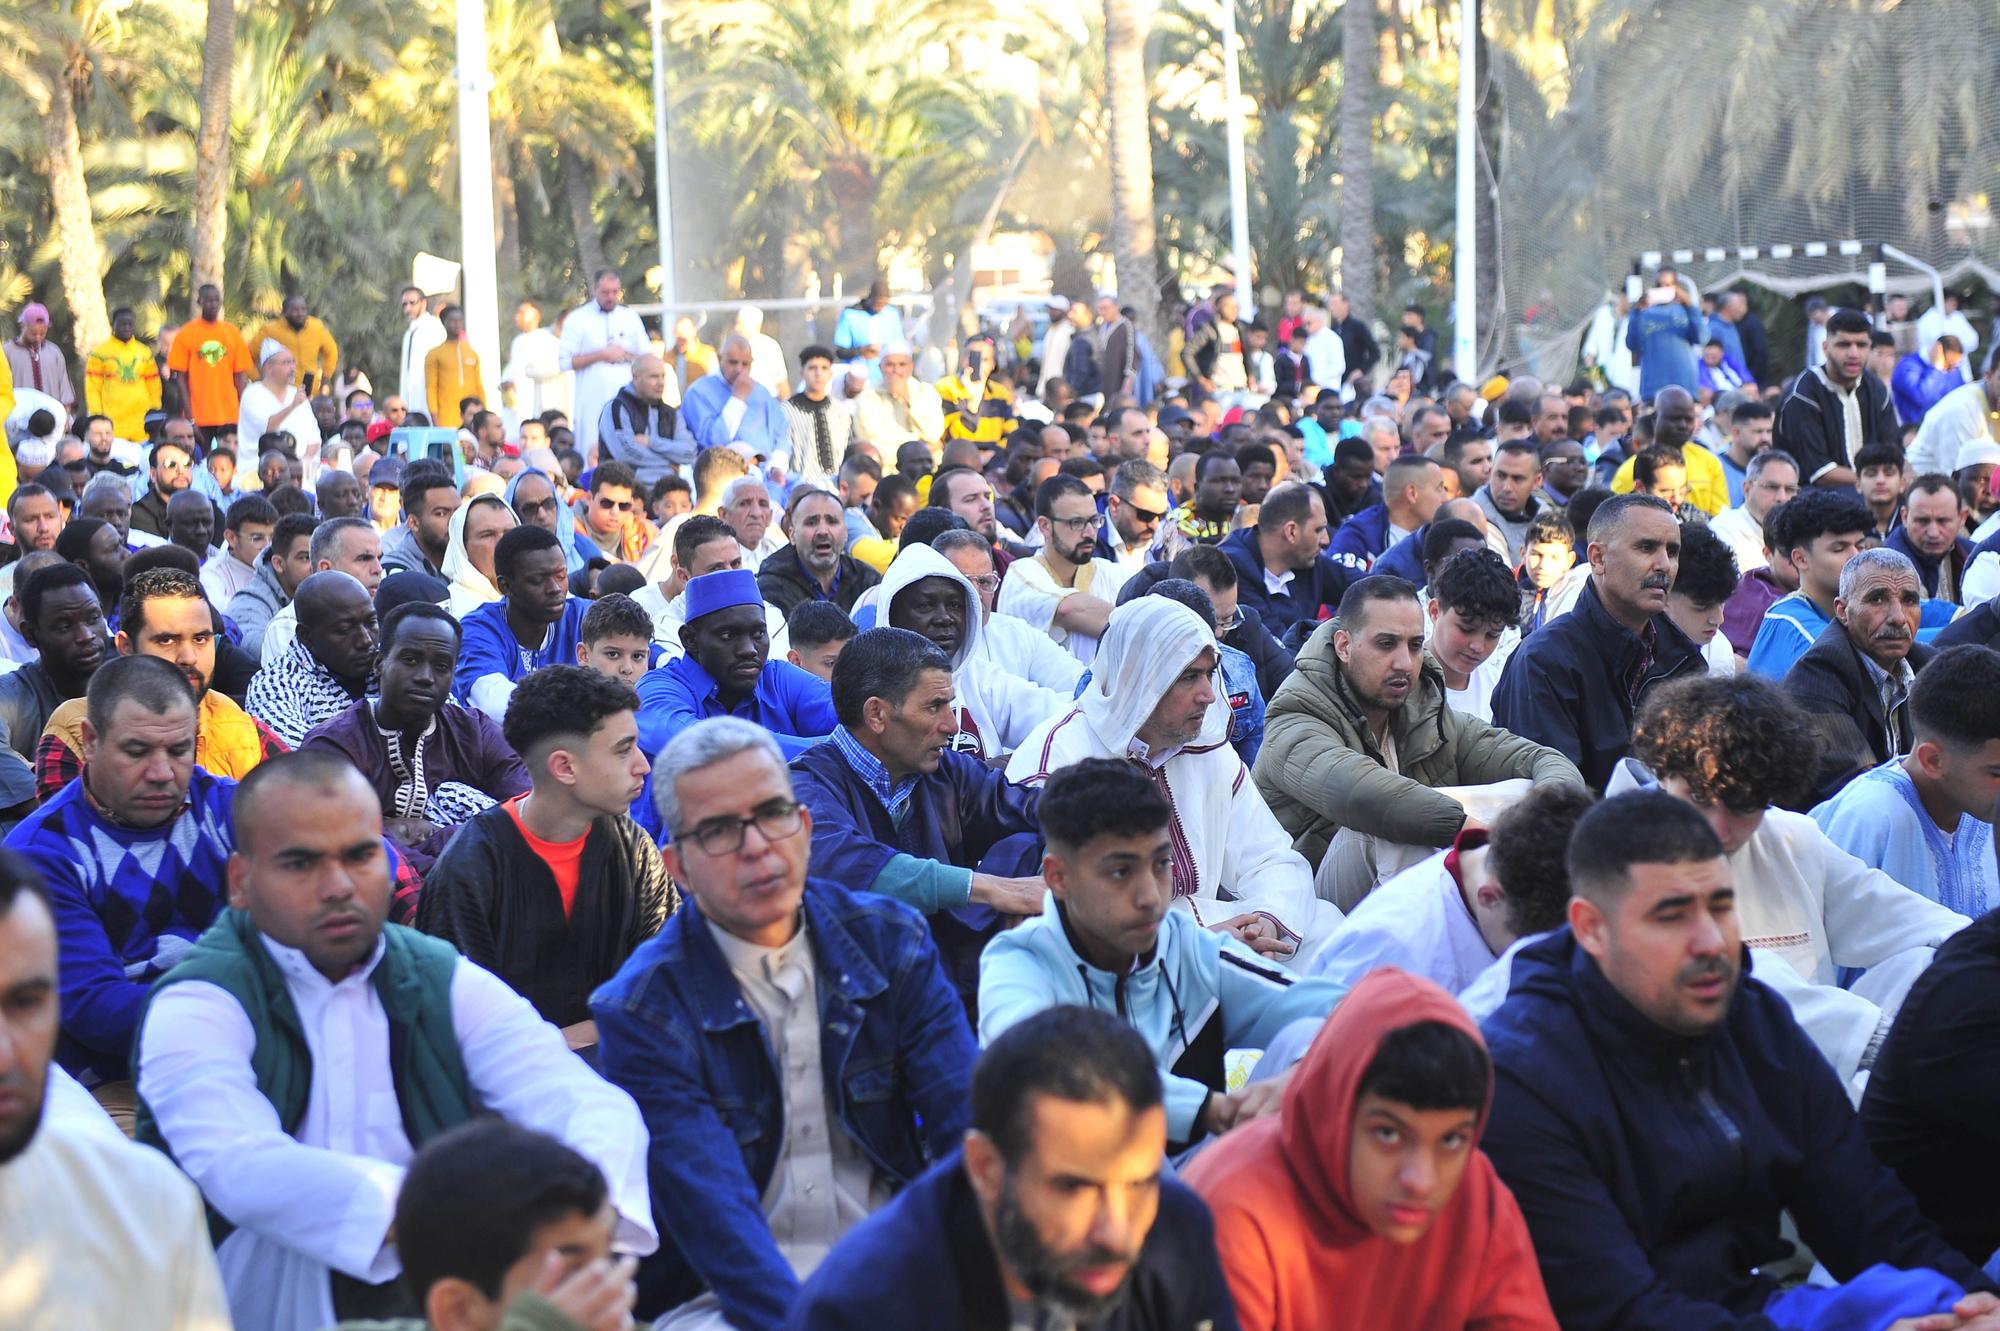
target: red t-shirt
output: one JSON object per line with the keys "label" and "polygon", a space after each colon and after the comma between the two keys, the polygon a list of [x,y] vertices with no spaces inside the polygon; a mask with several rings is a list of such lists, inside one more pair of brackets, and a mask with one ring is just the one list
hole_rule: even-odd
{"label": "red t-shirt", "polygon": [[580,862],[589,833],[568,842],[552,842],[537,836],[520,817],[519,806],[525,794],[506,801],[505,807],[519,833],[532,849],[549,867],[557,884],[566,918],[572,914],[580,873]]}

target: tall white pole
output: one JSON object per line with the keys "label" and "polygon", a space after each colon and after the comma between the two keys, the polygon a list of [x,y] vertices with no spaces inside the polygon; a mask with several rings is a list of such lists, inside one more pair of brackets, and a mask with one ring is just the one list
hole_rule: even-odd
{"label": "tall white pole", "polygon": [[665,54],[662,33],[662,0],[650,0],[652,56],[652,92],[654,108],[654,149],[656,184],[656,209],[660,276],[659,295],[663,307],[662,329],[672,328],[672,309],[677,299],[670,196],[665,79]]}
{"label": "tall white pole", "polygon": [[1223,0],[1223,34],[1228,163],[1231,215],[1231,266],[1241,319],[1255,318],[1257,300],[1251,286],[1252,276],[1249,234],[1245,132],[1239,73],[1239,42],[1236,23],[1236,0]]}
{"label": "tall white pole", "polygon": [[1476,336],[1477,298],[1477,237],[1476,49],[1478,34],[1478,0],[1459,0],[1459,29],[1456,170],[1456,216],[1454,280],[1453,351],[1454,371],[1460,379],[1473,380],[1478,373]]}
{"label": "tall white pole", "polygon": [[495,382],[500,374],[499,331],[494,210],[488,99],[493,83],[488,69],[484,0],[457,0],[457,17],[458,145],[461,227],[461,277],[467,331],[489,382]]}

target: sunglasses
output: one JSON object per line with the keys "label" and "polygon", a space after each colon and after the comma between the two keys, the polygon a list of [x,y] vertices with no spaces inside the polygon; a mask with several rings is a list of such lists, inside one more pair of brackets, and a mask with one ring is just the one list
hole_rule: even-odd
{"label": "sunglasses", "polygon": [[601,497],[596,501],[598,509],[606,511],[616,511],[629,513],[635,511],[639,506],[637,500],[616,501],[607,497]]}
{"label": "sunglasses", "polygon": [[1127,500],[1119,498],[1121,506],[1143,522],[1158,523],[1166,516],[1165,512],[1148,510],[1140,507]]}

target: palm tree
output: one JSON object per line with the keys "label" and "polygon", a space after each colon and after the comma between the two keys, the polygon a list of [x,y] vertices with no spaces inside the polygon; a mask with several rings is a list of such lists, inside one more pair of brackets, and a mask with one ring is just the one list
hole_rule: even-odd
{"label": "palm tree", "polygon": [[231,80],[234,58],[236,18],[234,0],[207,0],[197,157],[192,265],[192,285],[196,290],[207,284],[221,285],[224,271],[226,231],[226,199],[232,179],[229,129]]}
{"label": "palm tree", "polygon": [[1112,244],[1121,301],[1133,308],[1135,326],[1159,347],[1158,308],[1159,289],[1155,256],[1155,226],[1148,83],[1145,66],[1145,47],[1152,9],[1151,0],[1104,0],[1104,15]]}
{"label": "palm tree", "polygon": [[1341,183],[1339,199],[1339,227],[1342,251],[1341,284],[1354,316],[1365,321],[1373,317],[1376,270],[1374,201],[1373,118],[1376,95],[1376,67],[1375,0],[1344,0],[1342,7],[1342,79],[1339,110]]}
{"label": "palm tree", "polygon": [[[686,8],[674,27],[677,41],[705,73],[682,84],[673,106],[694,147],[735,178],[711,181],[719,194],[745,200],[733,220],[732,241],[745,256],[801,244],[818,257],[823,280],[837,272],[851,292],[877,276],[885,248],[925,245],[941,235],[964,236],[977,226],[990,186],[1005,173],[1024,125],[1012,92],[988,88],[978,71],[950,67],[967,41],[997,42],[1006,34],[1030,35],[1022,12],[987,0],[921,0],[898,6],[860,0],[810,6],[797,0],[722,0]],[[762,206],[765,199],[798,200],[781,212]]]}

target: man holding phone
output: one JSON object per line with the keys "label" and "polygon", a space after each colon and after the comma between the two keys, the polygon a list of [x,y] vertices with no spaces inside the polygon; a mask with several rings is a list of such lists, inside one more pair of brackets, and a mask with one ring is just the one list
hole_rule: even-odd
{"label": "man holding phone", "polygon": [[1705,322],[1691,287],[1682,284],[1675,269],[1663,266],[1658,272],[1657,284],[1640,296],[1635,293],[1633,298],[1643,303],[1629,318],[1626,342],[1640,369],[1640,397],[1650,400],[1663,388],[1676,385],[1694,393],[1697,387],[1696,349],[1705,339]]}
{"label": "man holding phone", "polygon": [[292,383],[302,388],[307,398],[312,398],[316,391],[333,382],[339,354],[338,344],[322,321],[308,313],[308,306],[304,295],[293,293],[284,298],[281,317],[265,321],[249,345],[260,348],[267,339],[278,343],[293,353],[297,363]]}

